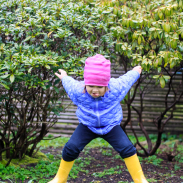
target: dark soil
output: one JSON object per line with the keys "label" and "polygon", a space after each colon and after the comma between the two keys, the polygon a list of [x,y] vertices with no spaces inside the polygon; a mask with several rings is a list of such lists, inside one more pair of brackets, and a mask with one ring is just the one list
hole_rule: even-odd
{"label": "dark soil", "polygon": [[[79,157],[80,158],[84,161],[86,160],[84,159],[90,159],[90,163],[83,168],[84,169],[89,171],[87,173],[79,172],[76,179],[69,178],[67,183],[88,183],[92,182],[99,183],[119,183],[125,182],[125,183],[129,182],[130,183],[133,181],[131,177],[126,168],[124,161],[120,159],[118,153],[114,150],[110,148],[91,148],[93,149],[89,149],[82,151]],[[145,159],[141,160],[141,165],[146,178],[147,178],[149,182],[168,183],[183,183],[183,163],[180,163],[176,162],[173,158],[173,161],[168,161],[167,155],[165,154],[160,154],[156,157],[164,160],[158,165],[154,165],[152,161],[152,163],[148,162]],[[106,175],[103,177],[97,177],[92,174],[98,172],[103,172],[104,170],[117,167],[118,166],[123,166],[118,169],[122,171],[122,173],[118,174]],[[56,155],[61,154],[61,152],[62,148],[59,148],[55,149],[51,149],[43,150],[42,152],[46,153],[50,153]],[[175,171],[175,166],[179,166],[178,170]]]}

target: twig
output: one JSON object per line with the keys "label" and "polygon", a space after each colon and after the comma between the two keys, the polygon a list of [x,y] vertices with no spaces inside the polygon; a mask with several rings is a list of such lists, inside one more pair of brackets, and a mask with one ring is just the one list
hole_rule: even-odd
{"label": "twig", "polygon": [[42,139],[45,140],[52,140],[63,136],[59,136],[57,137],[56,137],[48,139]]}

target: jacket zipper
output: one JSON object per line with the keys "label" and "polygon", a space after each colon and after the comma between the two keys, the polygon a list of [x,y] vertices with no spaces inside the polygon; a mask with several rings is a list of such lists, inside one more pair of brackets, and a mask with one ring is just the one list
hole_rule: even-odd
{"label": "jacket zipper", "polygon": [[96,112],[98,120],[98,125],[100,128],[100,117],[99,119],[100,116],[98,110],[98,98],[96,101]]}

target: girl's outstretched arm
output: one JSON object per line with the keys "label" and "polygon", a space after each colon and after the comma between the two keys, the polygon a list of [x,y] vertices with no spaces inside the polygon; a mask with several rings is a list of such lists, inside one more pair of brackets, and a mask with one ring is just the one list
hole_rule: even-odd
{"label": "girl's outstretched arm", "polygon": [[71,77],[67,75],[66,71],[65,71],[61,69],[57,70],[62,74],[55,73],[56,76],[62,80],[62,84],[69,97],[73,102],[76,106],[77,104],[78,95],[79,96],[81,95],[83,90],[84,90],[84,85],[80,84],[82,83],[78,81]]}
{"label": "girl's outstretched arm", "polygon": [[125,74],[116,79],[113,80],[115,84],[114,84],[116,89],[118,90],[119,94],[119,99],[120,101],[123,100],[123,99],[126,95],[132,86],[139,78],[142,71],[142,70],[141,66],[137,66],[135,67],[130,71],[129,71]]}

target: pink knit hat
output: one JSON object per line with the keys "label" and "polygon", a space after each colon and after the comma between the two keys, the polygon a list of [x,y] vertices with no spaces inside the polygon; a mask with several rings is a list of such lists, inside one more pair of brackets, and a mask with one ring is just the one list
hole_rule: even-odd
{"label": "pink knit hat", "polygon": [[105,57],[99,54],[96,55],[91,57],[88,57],[85,62],[84,75],[85,86],[86,85],[104,86],[108,86],[108,85],[110,78],[110,64],[111,66],[110,60],[105,59]]}

